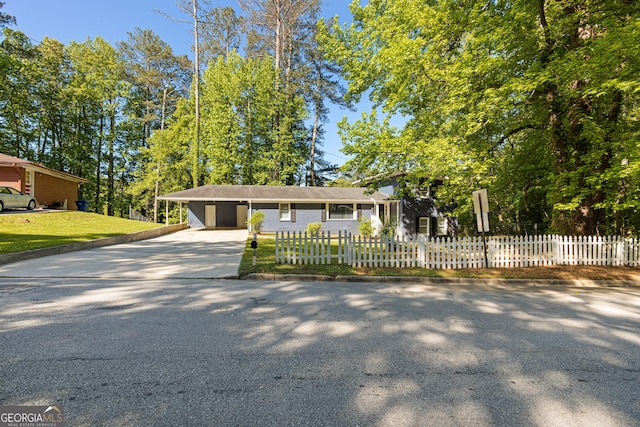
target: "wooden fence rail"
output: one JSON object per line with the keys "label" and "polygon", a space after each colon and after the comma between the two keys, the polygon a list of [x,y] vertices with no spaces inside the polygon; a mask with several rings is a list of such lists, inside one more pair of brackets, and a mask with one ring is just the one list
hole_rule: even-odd
{"label": "wooden fence rail", "polygon": [[[399,238],[354,236],[346,232],[341,232],[337,235],[323,232],[313,236],[306,233],[278,232],[276,236],[276,262],[296,264],[346,264],[355,267],[412,267],[446,269],[479,268],[484,266],[484,252],[482,240],[478,237],[462,237],[458,238],[442,237],[433,238],[417,235]],[[535,236],[507,236],[487,238],[487,255],[489,268],[495,268],[565,265],[640,266],[640,239],[611,236],[573,236],[539,235]]]}

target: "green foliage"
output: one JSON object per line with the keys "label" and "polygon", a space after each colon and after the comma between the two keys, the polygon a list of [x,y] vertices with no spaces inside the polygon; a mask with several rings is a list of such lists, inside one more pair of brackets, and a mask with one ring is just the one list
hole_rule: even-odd
{"label": "green foliage", "polygon": [[[149,216],[158,209],[154,202],[156,195],[187,188],[195,183],[297,185],[305,181],[311,185],[323,184],[325,178],[318,175],[334,167],[321,159],[322,123],[327,121],[325,101],[341,103],[339,86],[334,81],[335,69],[327,63],[314,40],[319,4],[317,0],[296,1],[293,9],[285,10],[262,0],[243,1],[249,20],[238,16],[232,8],[212,8],[204,2],[199,9],[201,57],[209,60],[209,69],[195,80],[190,70],[191,64],[185,55],[175,55],[169,45],[150,30],[137,28],[115,47],[99,37],[66,45],[47,37],[35,45],[26,34],[3,27],[0,39],[0,152],[38,162],[52,168],[88,179],[81,187],[80,197],[89,200],[90,209],[112,215],[126,215],[129,205]],[[195,91],[188,89],[202,78],[200,127],[195,125]],[[14,23],[14,18],[0,11],[0,28]],[[285,18],[287,23],[278,34],[268,29]]]}
{"label": "green foliage", "polygon": [[364,236],[365,237],[371,237],[373,234],[374,229],[373,228],[371,220],[361,220],[359,223],[358,228],[360,235]]}
{"label": "green foliage", "polygon": [[396,217],[388,217],[384,219],[384,220],[381,228],[379,232],[380,236],[388,238],[394,238],[398,226],[398,222]]}
{"label": "green foliage", "polygon": [[205,182],[211,184],[246,184],[279,185],[294,183],[299,164],[304,163],[304,144],[300,144],[301,136],[296,133],[296,125],[304,116],[304,104],[299,96],[287,97],[276,89],[278,85],[278,75],[270,60],[256,60],[244,58],[233,52],[226,57],[220,57],[208,68],[203,77],[202,104],[203,115],[201,128],[204,141],[202,151],[205,158],[206,173]]}
{"label": "green foliage", "polygon": [[[0,28],[2,28],[8,25],[15,25],[16,23],[16,19],[14,16],[7,14],[3,12],[0,12]],[[5,2],[0,2],[0,10],[5,4]]]}
{"label": "green foliage", "polygon": [[257,232],[255,233],[260,233],[262,229],[262,226],[265,216],[264,212],[260,211],[256,211],[251,214],[251,218],[248,221],[251,227],[251,230]]}
{"label": "green foliage", "polygon": [[[354,157],[345,167],[354,174],[409,171],[410,179],[445,180],[437,198],[443,203],[456,200],[459,215],[469,210],[472,190],[487,187],[503,222],[546,222],[558,230],[575,233],[622,232],[638,226],[630,207],[640,208],[637,191],[637,157],[640,129],[637,112],[640,99],[640,65],[636,49],[640,40],[640,3],[623,1],[579,2],[564,0],[537,2],[426,2],[415,0],[369,2],[362,7],[356,0],[351,6],[354,17],[353,25],[321,25],[324,52],[342,68],[349,83],[349,97],[357,100],[367,93],[377,109],[354,123],[341,123],[344,152]],[[402,129],[395,129],[390,125],[399,115],[405,119]]]}
{"label": "green foliage", "polygon": [[318,236],[321,230],[322,226],[322,222],[312,222],[314,223],[309,223],[307,226],[307,233],[312,236]]}

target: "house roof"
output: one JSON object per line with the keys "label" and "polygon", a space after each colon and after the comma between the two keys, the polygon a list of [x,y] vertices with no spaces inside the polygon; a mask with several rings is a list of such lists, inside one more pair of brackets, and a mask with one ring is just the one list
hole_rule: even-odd
{"label": "house roof", "polygon": [[318,202],[378,203],[388,200],[388,196],[378,191],[369,194],[367,188],[323,187],[274,186],[233,185],[208,185],[164,195],[158,198],[161,200],[187,202],[192,201],[240,201],[263,202],[304,202],[309,203]]}
{"label": "house roof", "polygon": [[81,183],[89,182],[87,179],[76,176],[49,168],[37,163],[0,153],[0,167],[19,167],[28,170],[33,170],[48,175],[74,182]]}

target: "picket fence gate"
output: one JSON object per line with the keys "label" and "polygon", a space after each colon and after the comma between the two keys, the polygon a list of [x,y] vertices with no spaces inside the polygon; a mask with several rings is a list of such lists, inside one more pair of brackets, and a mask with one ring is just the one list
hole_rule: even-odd
{"label": "picket fence gate", "polygon": [[[346,232],[335,234],[322,232],[315,235],[301,232],[277,232],[276,237],[276,263],[303,264],[346,264],[355,267],[413,267],[443,269],[480,268],[486,266],[483,243],[481,237],[431,237],[416,235],[399,238],[354,236]],[[640,266],[640,239],[613,236],[575,236],[539,235],[535,236],[510,236],[490,237],[486,238],[488,267],[496,268],[566,265]]]}

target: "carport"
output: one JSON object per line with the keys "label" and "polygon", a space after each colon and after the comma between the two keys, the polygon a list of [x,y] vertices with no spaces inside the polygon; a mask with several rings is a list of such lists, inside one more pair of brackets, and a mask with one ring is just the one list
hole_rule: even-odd
{"label": "carport", "polygon": [[231,196],[225,195],[214,197],[207,195],[199,195],[200,191],[194,192],[193,190],[199,190],[201,187],[189,191],[187,192],[180,192],[158,197],[158,199],[167,202],[166,208],[168,212],[169,202],[175,202],[180,203],[180,217],[182,222],[182,208],[183,204],[187,204],[187,222],[190,228],[224,229],[246,229],[250,211],[251,201],[239,199],[239,195],[235,194]]}

